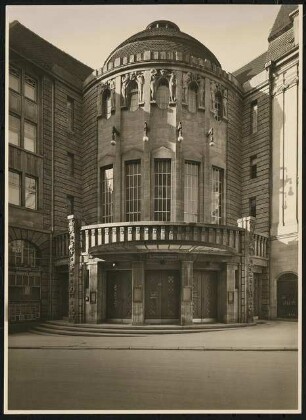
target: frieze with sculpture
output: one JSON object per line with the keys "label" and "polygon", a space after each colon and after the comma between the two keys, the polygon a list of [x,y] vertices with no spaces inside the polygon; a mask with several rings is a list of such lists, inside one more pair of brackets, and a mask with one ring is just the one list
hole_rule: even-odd
{"label": "frieze with sculpture", "polygon": [[176,103],[176,77],[175,72],[171,71],[172,70],[160,69],[152,69],[150,73],[150,97],[151,103],[155,103],[156,101],[156,95],[157,89],[162,80],[166,80],[168,84],[169,90],[169,104],[171,105]]}
{"label": "frieze with sculpture", "polygon": [[97,88],[98,92],[97,97],[97,107],[98,115],[102,115],[106,114],[106,110],[102,108],[105,106],[103,102],[103,97],[106,91],[108,91],[110,96],[111,104],[111,111],[114,112],[116,104],[115,105],[116,84],[115,79],[111,79],[106,82],[102,82],[98,84]]}
{"label": "frieze with sculpture", "polygon": [[121,106],[123,107],[127,107],[128,105],[128,99],[129,91],[132,85],[137,84],[138,96],[138,104],[143,106],[144,102],[144,76],[143,72],[133,72],[131,73],[127,73],[121,76]]}

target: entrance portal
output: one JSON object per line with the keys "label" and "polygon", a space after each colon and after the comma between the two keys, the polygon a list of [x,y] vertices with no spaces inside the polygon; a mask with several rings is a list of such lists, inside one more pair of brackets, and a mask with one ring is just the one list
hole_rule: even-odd
{"label": "entrance portal", "polygon": [[217,319],[217,272],[201,271],[194,271],[193,278],[193,315],[194,321],[216,321]]}
{"label": "entrance portal", "polygon": [[295,274],[289,273],[290,274],[285,274],[280,277],[277,283],[277,316],[281,318],[286,318],[297,319],[298,315],[298,286],[297,277]]}
{"label": "entrance portal", "polygon": [[158,322],[171,322],[179,320],[180,290],[179,272],[175,271],[170,271],[146,271],[145,292],[145,317],[147,321]]}
{"label": "entrance portal", "polygon": [[121,321],[129,319],[130,320],[132,316],[132,288],[131,271],[115,271],[107,273],[107,319],[113,319],[111,320]]}

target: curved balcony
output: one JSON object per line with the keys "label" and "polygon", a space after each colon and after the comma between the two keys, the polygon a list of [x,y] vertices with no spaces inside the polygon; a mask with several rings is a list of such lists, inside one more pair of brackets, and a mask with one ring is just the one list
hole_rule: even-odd
{"label": "curved balcony", "polygon": [[[192,245],[196,247],[194,251],[200,250],[205,251],[204,247],[214,248],[220,251],[227,251],[234,254],[240,254],[242,250],[243,239],[245,234],[245,229],[236,227],[207,224],[178,223],[170,222],[137,222],[131,223],[127,222],[125,223],[99,224],[86,226],[81,227],[81,248],[83,253],[87,254],[92,248],[101,247],[106,251],[109,249],[120,249],[120,245],[125,247],[130,246],[131,247],[135,246],[140,251],[151,250],[150,245],[154,244],[158,246],[160,250],[175,249],[172,245],[179,244],[183,249],[185,245]],[[256,234],[254,237],[254,256],[266,258],[267,254],[267,243],[268,237]]]}

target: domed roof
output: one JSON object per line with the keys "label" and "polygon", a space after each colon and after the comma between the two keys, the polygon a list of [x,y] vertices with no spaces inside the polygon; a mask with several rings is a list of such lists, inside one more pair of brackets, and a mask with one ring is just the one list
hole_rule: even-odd
{"label": "domed roof", "polygon": [[175,52],[181,52],[185,54],[189,54],[196,57],[208,60],[219,67],[222,67],[214,54],[199,41],[186,33],[180,31],[179,27],[173,22],[165,20],[159,20],[153,22],[147,26],[145,30],[141,31],[130,37],[118,46],[108,57],[105,62],[105,64],[116,59],[146,51]]}

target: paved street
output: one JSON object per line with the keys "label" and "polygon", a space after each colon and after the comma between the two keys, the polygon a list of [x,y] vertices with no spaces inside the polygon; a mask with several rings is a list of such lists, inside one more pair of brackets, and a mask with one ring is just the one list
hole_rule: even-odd
{"label": "paved street", "polygon": [[[18,334],[10,336],[9,345],[15,347],[9,350],[9,410],[214,410],[297,410],[298,381],[298,352],[293,350],[297,343],[297,323],[278,322],[254,327],[216,332],[159,336],[114,338],[108,337],[81,337],[41,336],[29,334]],[[130,350],[118,349],[132,342],[135,347]],[[219,347],[218,351],[206,351],[199,345],[204,343],[209,350]],[[146,350],[136,350],[140,342],[149,348]],[[248,351],[238,351],[241,344],[248,346]],[[190,350],[173,350],[177,348],[182,348],[188,344]],[[21,348],[32,341],[32,348]],[[153,344],[161,350],[153,350]],[[163,346],[173,349],[165,350]],[[268,347],[263,350],[264,343]]]}

